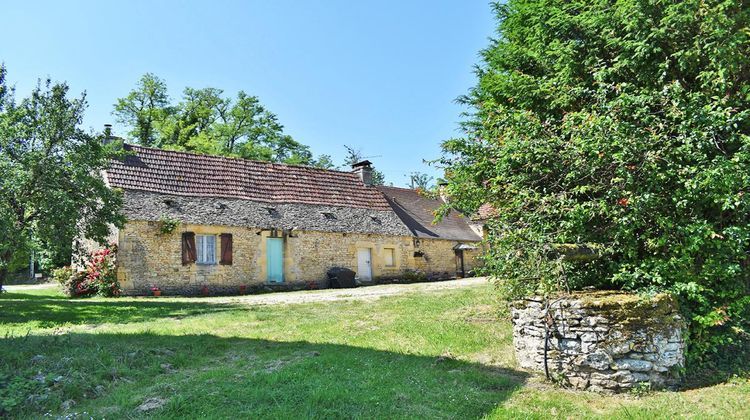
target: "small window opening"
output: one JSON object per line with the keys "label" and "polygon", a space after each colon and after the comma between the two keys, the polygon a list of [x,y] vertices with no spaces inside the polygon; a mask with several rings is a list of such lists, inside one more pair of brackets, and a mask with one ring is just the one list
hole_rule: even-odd
{"label": "small window opening", "polygon": [[325,218],[325,219],[330,220],[336,220],[336,216],[332,213],[328,212],[323,212],[325,213],[322,213]]}
{"label": "small window opening", "polygon": [[382,224],[382,222],[380,218],[373,216],[371,216],[372,221],[377,224]]}

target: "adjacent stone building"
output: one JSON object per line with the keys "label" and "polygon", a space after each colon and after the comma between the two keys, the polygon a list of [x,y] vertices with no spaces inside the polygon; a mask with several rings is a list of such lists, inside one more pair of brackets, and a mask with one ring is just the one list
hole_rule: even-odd
{"label": "adjacent stone building", "polygon": [[241,290],[327,287],[327,271],[335,266],[353,269],[361,282],[374,282],[397,278],[432,279],[466,276],[474,267],[480,236],[462,215],[452,213],[437,224],[433,224],[433,213],[441,204],[440,200],[424,197],[414,190],[370,185],[370,162],[355,164],[350,172],[162,150],[124,144],[128,157],[113,162],[105,174],[109,186],[123,190],[126,226],[113,234],[118,247],[117,262],[118,277],[125,294],[146,294],[154,285],[167,294],[236,293]]}

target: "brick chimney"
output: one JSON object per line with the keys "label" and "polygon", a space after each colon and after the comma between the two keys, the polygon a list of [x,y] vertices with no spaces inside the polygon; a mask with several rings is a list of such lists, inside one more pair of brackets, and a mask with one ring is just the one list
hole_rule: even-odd
{"label": "brick chimney", "polygon": [[363,183],[367,186],[372,186],[372,163],[367,160],[362,161],[352,165],[352,171],[357,174],[358,174]]}

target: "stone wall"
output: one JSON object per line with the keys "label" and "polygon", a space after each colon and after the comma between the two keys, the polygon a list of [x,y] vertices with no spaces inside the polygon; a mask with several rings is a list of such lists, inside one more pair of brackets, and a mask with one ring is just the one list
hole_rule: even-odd
{"label": "stone wall", "polygon": [[[357,272],[357,248],[370,248],[374,282],[402,278],[408,271],[422,270],[428,279],[456,277],[456,258],[453,249],[460,242],[448,240],[424,239],[417,241],[409,236],[293,230],[291,236],[284,238],[284,284],[267,284],[266,238],[272,233],[266,229],[237,226],[203,225],[181,223],[173,232],[166,234],[160,233],[161,223],[157,221],[130,221],[119,231],[117,260],[119,281],[126,294],[148,294],[151,286],[157,286],[166,294],[200,294],[205,286],[211,294],[237,294],[241,285],[249,292],[265,290],[318,287],[327,287],[327,271],[333,267],[347,267]],[[233,265],[203,265],[195,264],[181,265],[181,234],[186,231],[202,234],[214,234],[229,233],[233,235]],[[465,252],[465,264],[467,272],[475,267],[473,252]],[[386,265],[385,254],[388,248],[394,249],[395,261],[391,266]]]}
{"label": "stone wall", "polygon": [[551,378],[577,389],[585,389],[600,392],[623,392],[645,383],[654,388],[662,388],[676,385],[679,379],[679,371],[683,365],[685,345],[683,334],[685,327],[673,298],[664,294],[649,298],[641,298],[637,295],[611,292],[594,292],[590,293],[577,293],[547,300],[537,297],[515,302],[512,306],[513,338],[517,361],[521,368],[541,372],[545,371],[545,346],[547,365]]}

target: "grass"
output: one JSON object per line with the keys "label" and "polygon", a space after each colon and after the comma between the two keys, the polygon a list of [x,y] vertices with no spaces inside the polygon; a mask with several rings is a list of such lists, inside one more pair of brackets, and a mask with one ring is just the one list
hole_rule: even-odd
{"label": "grass", "polygon": [[644,418],[705,417],[750,418],[750,381],[740,378],[713,386],[678,392],[653,392],[643,396],[605,396],[559,389],[515,369],[509,323],[499,314],[489,287],[475,287],[466,289],[389,297],[370,302],[346,301],[311,304],[260,306],[220,303],[215,299],[136,298],[67,300],[51,289],[0,295],[0,404],[5,416],[33,419],[44,415],[93,418],[205,418],[243,417],[353,418],[517,418],[578,417]]}

